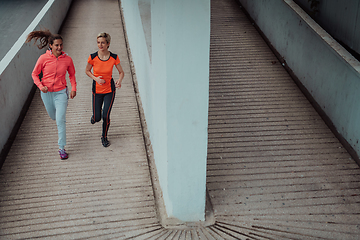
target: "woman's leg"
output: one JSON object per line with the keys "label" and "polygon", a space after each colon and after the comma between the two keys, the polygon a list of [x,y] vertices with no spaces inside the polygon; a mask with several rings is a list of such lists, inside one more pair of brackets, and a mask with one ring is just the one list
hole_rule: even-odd
{"label": "woman's leg", "polygon": [[92,115],[91,119],[91,123],[94,124],[95,122],[99,122],[101,119],[101,115],[102,107],[104,99],[104,95],[106,94],[97,94],[93,93],[92,100],[93,115]]}
{"label": "woman's leg", "polygon": [[64,149],[64,148],[66,144],[66,113],[68,102],[68,98],[67,89],[65,89],[58,92],[54,92],[54,102],[56,110],[56,122],[58,130],[58,141],[59,149]]}
{"label": "woman's leg", "polygon": [[115,91],[104,95],[103,117],[103,129],[102,136],[103,138],[107,138],[107,134],[110,124],[110,114],[115,98]]}
{"label": "woman's leg", "polygon": [[53,92],[50,92],[44,93],[40,91],[41,97],[46,110],[49,116],[52,120],[55,120],[56,118],[56,114],[55,116],[56,111],[54,101],[54,96]]}

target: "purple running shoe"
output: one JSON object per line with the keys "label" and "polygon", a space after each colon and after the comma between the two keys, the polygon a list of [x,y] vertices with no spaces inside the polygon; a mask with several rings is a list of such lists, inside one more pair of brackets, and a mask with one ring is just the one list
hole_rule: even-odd
{"label": "purple running shoe", "polygon": [[66,153],[65,149],[60,149],[59,152],[61,160],[64,160],[68,158],[68,154]]}

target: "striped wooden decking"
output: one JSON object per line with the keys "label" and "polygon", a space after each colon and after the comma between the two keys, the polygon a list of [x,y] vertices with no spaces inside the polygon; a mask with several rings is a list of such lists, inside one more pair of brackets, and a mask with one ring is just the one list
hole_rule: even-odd
{"label": "striped wooden decking", "polygon": [[212,14],[210,66],[210,95],[207,185],[215,211],[216,227],[241,239],[360,239],[360,171],[359,167],[338,141],[287,73],[239,7],[236,0],[212,0]]}
{"label": "striped wooden decking", "polygon": [[[76,98],[69,101],[67,116],[67,150],[70,158],[66,161],[60,161],[57,151],[57,136],[56,123],[47,116],[38,92],[35,95],[18,135],[0,172],[1,185],[0,190],[0,239],[124,239],[161,229],[156,213],[155,204],[144,142],[134,90],[120,13],[118,1],[74,0],[61,32],[64,39],[64,49],[73,59],[77,72],[78,89]],[[110,147],[104,148],[100,142],[102,123],[90,124],[91,111],[91,88],[92,80],[85,75],[85,68],[89,54],[97,50],[96,37],[98,32],[109,32],[112,38],[110,51],[118,54],[126,75],[121,88],[117,93],[111,116],[111,124],[109,132]],[[114,70],[114,78],[118,77],[118,73]]]}
{"label": "striped wooden decking", "polygon": [[[64,38],[65,50],[73,59],[77,70],[78,92],[75,100],[70,100],[67,115],[68,151],[71,157],[66,161],[60,161],[57,152],[57,133],[55,123],[49,119],[37,92],[9,154],[0,172],[0,239],[213,239],[360,239],[360,170],[291,79],[234,0],[212,0],[210,67],[209,132],[207,186],[214,210],[216,222],[213,226],[181,229],[164,229],[158,220],[140,118],[132,80],[132,76],[120,14],[118,0],[74,0],[61,33]],[[91,80],[83,73],[88,55],[97,50],[96,35],[102,31],[108,32],[112,35],[111,51],[119,54],[126,75],[113,107],[109,135],[112,145],[108,148],[103,148],[100,142],[101,124],[90,125],[91,107]]]}

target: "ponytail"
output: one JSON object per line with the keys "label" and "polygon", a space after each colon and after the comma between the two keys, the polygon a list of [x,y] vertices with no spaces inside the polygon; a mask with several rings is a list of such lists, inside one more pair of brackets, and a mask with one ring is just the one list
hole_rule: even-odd
{"label": "ponytail", "polygon": [[54,34],[54,36],[50,31],[46,29],[47,30],[32,31],[34,32],[29,33],[27,37],[26,42],[31,42],[32,39],[35,39],[34,46],[38,39],[41,42],[36,46],[40,49],[42,49],[45,47],[49,44],[52,45],[55,39],[61,39],[62,41],[62,37],[58,34]]}

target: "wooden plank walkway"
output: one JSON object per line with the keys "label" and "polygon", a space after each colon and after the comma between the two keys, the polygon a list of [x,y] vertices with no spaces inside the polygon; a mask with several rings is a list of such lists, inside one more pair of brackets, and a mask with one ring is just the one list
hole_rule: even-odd
{"label": "wooden plank walkway", "polygon": [[[360,239],[360,169],[327,127],[291,79],[241,10],[235,0],[212,0],[210,82],[209,134],[207,186],[214,209],[216,222],[213,226],[182,229],[165,229],[158,222],[146,153],[119,9],[118,0],[74,0],[62,31],[66,50],[73,59],[77,70],[78,94],[74,100],[70,100],[67,117],[68,151],[71,157],[66,161],[60,161],[57,152],[57,136],[55,123],[49,119],[37,92],[9,154],[0,172],[0,239],[277,239]],[[100,142],[101,124],[90,125],[91,107],[91,80],[83,73],[88,55],[97,50],[96,34],[105,30],[112,35],[111,51],[119,54],[126,75],[113,107],[109,137],[112,144],[109,148],[103,148]]]}
{"label": "wooden plank walkway", "polygon": [[246,234],[248,239],[360,239],[360,168],[342,146],[295,84],[239,7],[236,0],[212,0],[211,43],[209,133],[207,185],[215,211],[215,217],[219,229],[239,235]]}
{"label": "wooden plank walkway", "polygon": [[[57,152],[57,136],[56,123],[47,116],[38,92],[37,92],[9,154],[0,172],[1,183],[0,188],[0,239],[33,239],[37,238],[56,239],[123,239],[161,228],[156,213],[155,204],[144,142],[134,90],[120,14],[118,1],[74,0],[61,33],[64,39],[64,50],[73,58],[77,73],[78,90],[76,98],[69,101],[67,116],[67,150],[70,158],[66,161],[61,161]],[[100,142],[102,123],[90,124],[91,111],[91,90],[92,80],[85,75],[86,62],[90,53],[97,51],[96,36],[101,31],[109,32],[112,38],[110,50],[118,54],[126,75],[121,88],[117,93],[111,116],[111,124],[108,137],[111,143],[110,147],[104,148]],[[114,78],[118,77],[117,71],[114,71]]]}

